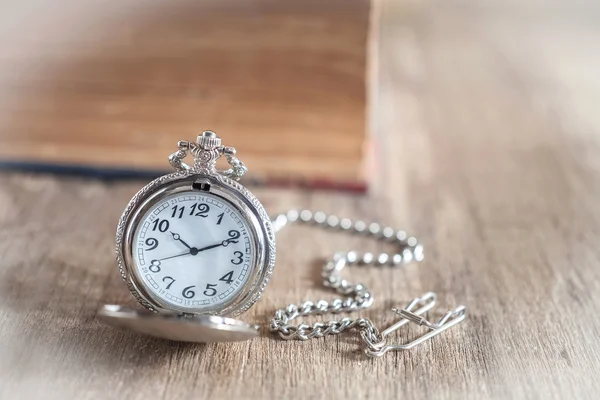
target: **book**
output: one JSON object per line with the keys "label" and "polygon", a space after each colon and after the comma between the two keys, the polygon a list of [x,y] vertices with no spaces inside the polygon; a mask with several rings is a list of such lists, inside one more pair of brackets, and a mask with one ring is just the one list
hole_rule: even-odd
{"label": "book", "polygon": [[[64,10],[41,3],[26,16],[30,22],[22,26],[10,25],[0,42],[5,54],[0,61],[0,167],[57,172],[77,172],[118,177],[161,174],[168,171],[167,155],[176,150],[178,140],[194,140],[202,130],[214,130],[227,146],[234,146],[254,177],[264,182],[358,189],[364,187],[364,159],[366,135],[366,85],[369,2],[361,0],[305,1],[218,1],[158,3],[137,0],[125,3],[113,0],[96,4],[80,3],[66,15]],[[39,27],[33,34],[27,30],[27,26]]]}

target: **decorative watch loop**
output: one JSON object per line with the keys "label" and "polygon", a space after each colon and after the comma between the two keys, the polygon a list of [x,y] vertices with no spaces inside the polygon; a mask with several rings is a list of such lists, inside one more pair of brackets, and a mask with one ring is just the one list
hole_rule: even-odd
{"label": "decorative watch loop", "polygon": [[[236,150],[232,147],[225,147],[221,145],[221,140],[214,132],[206,131],[197,137],[197,142],[183,141],[178,142],[178,150],[169,156],[169,162],[172,167],[177,170],[193,170],[198,173],[214,174],[217,173],[236,181],[245,175],[248,171],[247,167],[236,156]],[[223,155],[225,156],[231,168],[223,171],[216,170],[216,161]],[[189,151],[194,157],[194,165],[190,166],[183,161],[187,156]]]}

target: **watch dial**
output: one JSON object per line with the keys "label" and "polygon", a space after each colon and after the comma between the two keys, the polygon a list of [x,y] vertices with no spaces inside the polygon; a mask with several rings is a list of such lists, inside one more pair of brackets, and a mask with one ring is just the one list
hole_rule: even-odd
{"label": "watch dial", "polygon": [[252,273],[251,266],[254,256],[252,231],[248,222],[233,205],[219,197],[194,191],[186,191],[169,196],[153,205],[141,219],[134,237],[132,254],[138,274],[149,291],[156,297],[179,310],[194,312],[208,311],[220,308],[235,299],[247,282]]}

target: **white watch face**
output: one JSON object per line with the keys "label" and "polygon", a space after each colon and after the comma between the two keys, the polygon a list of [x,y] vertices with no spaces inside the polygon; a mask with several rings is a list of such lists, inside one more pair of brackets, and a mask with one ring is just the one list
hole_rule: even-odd
{"label": "white watch face", "polygon": [[196,312],[217,310],[234,300],[243,288],[252,274],[253,246],[254,241],[249,223],[238,210],[222,198],[206,193],[195,191],[186,191],[171,195],[153,205],[141,219],[134,236],[132,253],[137,273],[149,292],[177,310]]}

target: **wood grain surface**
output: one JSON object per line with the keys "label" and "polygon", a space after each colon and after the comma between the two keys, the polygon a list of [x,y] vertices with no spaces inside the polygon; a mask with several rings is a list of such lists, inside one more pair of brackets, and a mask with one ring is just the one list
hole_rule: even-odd
{"label": "wood grain surface", "polygon": [[61,6],[41,0],[4,4],[0,20],[0,161],[164,171],[163,157],[183,138],[192,140],[204,129],[214,129],[224,133],[254,167],[254,176],[293,179],[328,179],[337,182],[364,182],[363,148],[366,131],[366,86],[367,40],[369,29],[369,0],[306,0],[301,2],[270,0],[210,0],[149,3],[145,0],[105,0],[100,2],[60,1]]}
{"label": "wood grain surface", "polygon": [[[377,296],[372,308],[359,313],[383,327],[395,320],[389,309],[431,289],[439,294],[439,309],[464,303],[470,312],[466,321],[416,349],[373,360],[363,357],[356,334],[302,342],[284,342],[270,335],[264,327],[273,310],[294,301],[335,297],[319,285],[320,261],[334,251],[352,248],[377,251],[381,248],[357,239],[298,227],[283,231],[278,238],[278,261],[272,282],[259,302],[243,318],[263,326],[261,338],[245,343],[205,345],[170,343],[103,326],[95,319],[95,310],[104,303],[135,304],[117,273],[113,253],[114,228],[123,206],[144,182],[116,183],[15,174],[0,175],[0,398],[111,398],[134,399],[246,398],[501,399],[594,399],[600,389],[600,319],[597,311],[600,304],[600,119],[597,112],[600,89],[599,12],[592,2],[538,3],[504,2],[497,4],[453,0],[442,2],[382,1],[378,74],[373,129],[380,143],[375,161],[384,172],[374,178],[370,196],[257,188],[255,192],[273,214],[291,207],[307,207],[405,228],[425,243],[426,261],[399,269],[354,269],[346,273],[348,279],[365,283]],[[417,333],[400,333],[398,340]]]}

